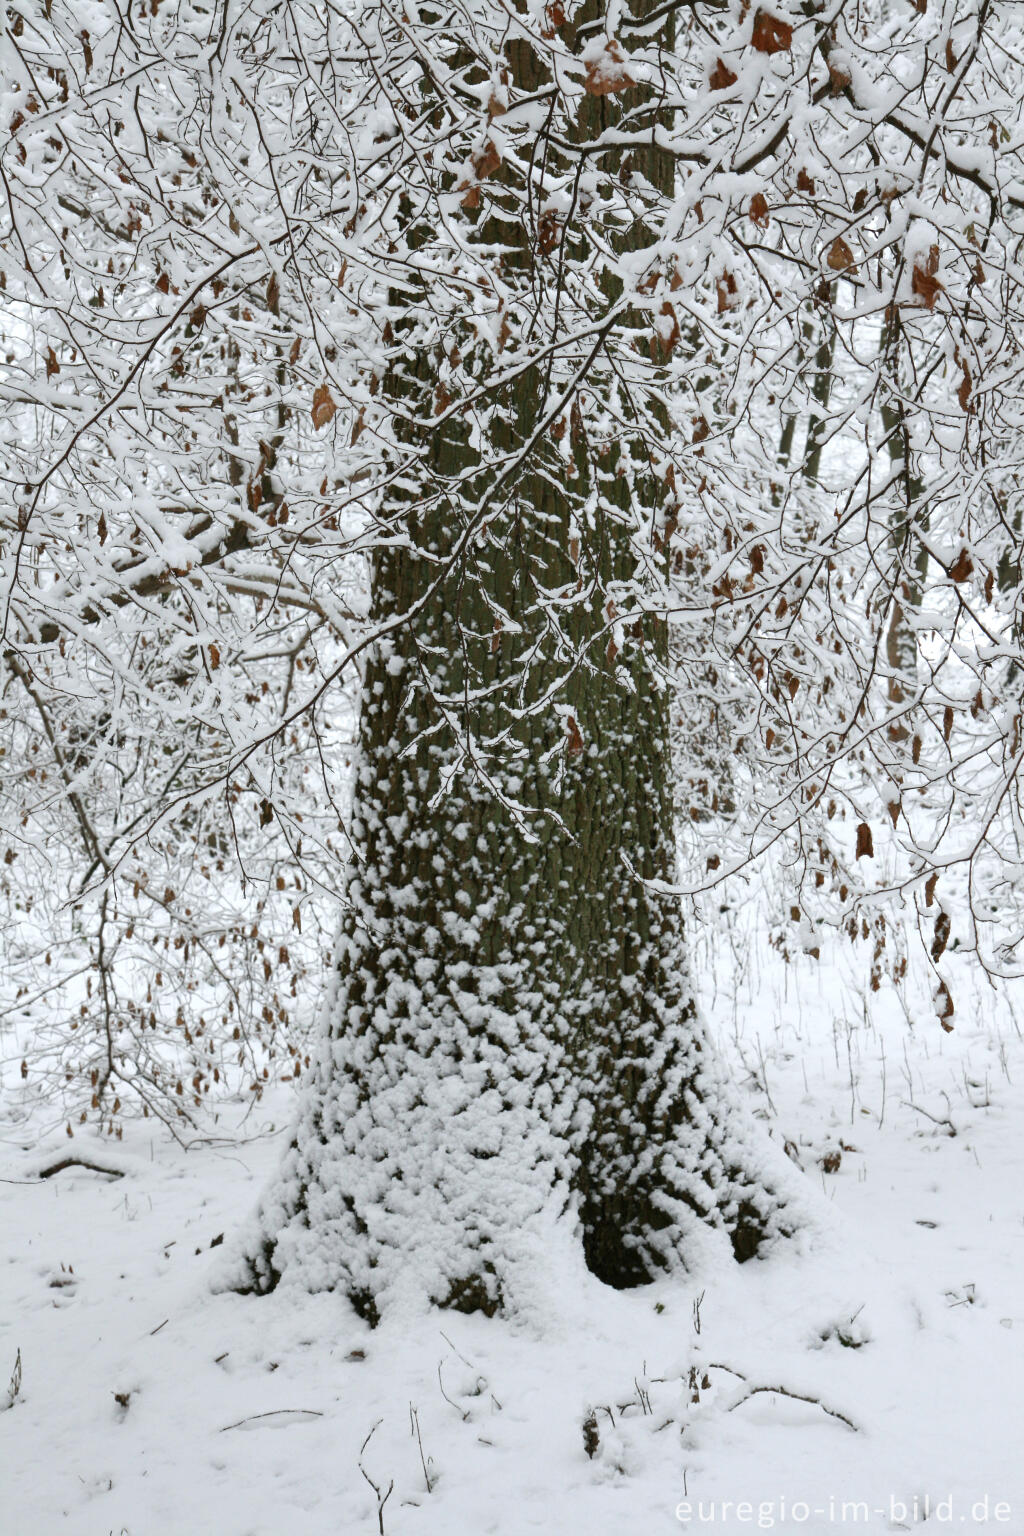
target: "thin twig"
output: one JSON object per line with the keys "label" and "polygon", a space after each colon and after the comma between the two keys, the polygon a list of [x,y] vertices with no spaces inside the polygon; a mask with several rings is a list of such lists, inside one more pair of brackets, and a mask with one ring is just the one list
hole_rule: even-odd
{"label": "thin twig", "polygon": [[809,1395],[796,1392],[785,1387],[774,1385],[758,1385],[748,1389],[728,1406],[727,1411],[732,1412],[755,1395],[764,1393],[780,1395],[817,1406],[828,1415],[841,1421],[854,1432],[859,1432],[859,1428],[854,1422],[841,1412],[829,1407],[819,1399]]}
{"label": "thin twig", "polygon": [[320,1417],[324,1416],[322,1411],[301,1409],[278,1409],[250,1416],[221,1428],[220,1432],[225,1432],[250,1422],[268,1418],[274,1418],[284,1415],[303,1415]]}

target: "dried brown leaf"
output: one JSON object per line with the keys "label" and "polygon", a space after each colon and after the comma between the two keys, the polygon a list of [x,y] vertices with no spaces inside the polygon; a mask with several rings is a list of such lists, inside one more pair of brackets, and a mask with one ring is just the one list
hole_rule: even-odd
{"label": "dried brown leaf", "polygon": [[929,310],[933,309],[939,294],[945,291],[944,284],[935,276],[938,266],[938,247],[932,245],[926,267],[915,264],[912,276],[912,290]]}
{"label": "dried brown leaf", "polygon": [[852,274],[857,272],[852,250],[846,240],[841,236],[837,236],[833,241],[829,249],[827,257],[827,264],[833,271],[844,271]]}
{"label": "dried brown leaf", "polygon": [[788,51],[792,45],[792,25],[763,9],[759,9],[755,17],[751,40],[753,47],[759,51],[769,55],[782,51]]}
{"label": "dried brown leaf", "polygon": [[936,917],[930,953],[933,961],[937,962],[947,947],[951,928],[951,921],[949,915],[941,909]]}
{"label": "dried brown leaf", "polygon": [[546,209],[540,215],[537,225],[537,250],[539,255],[544,257],[550,254],[558,243],[563,220],[561,215],[556,209]]}
{"label": "dried brown leaf", "polygon": [[952,580],[957,583],[965,582],[973,572],[974,566],[968,550],[964,546],[949,570],[949,575]]}
{"label": "dried brown leaf", "polygon": [[471,160],[477,178],[482,181],[493,174],[500,166],[502,162],[502,157],[493,141],[489,139],[482,148],[472,155]]}
{"label": "dried brown leaf", "polygon": [[542,30],[542,36],[549,41],[565,23],[566,17],[564,8],[560,0],[551,0],[545,8],[545,24]]}
{"label": "dried brown leaf", "polygon": [[732,72],[720,57],[709,77],[709,87],[715,91],[728,89],[737,82],[738,76],[735,72]]}
{"label": "dried brown leaf", "polygon": [[602,97],[624,91],[637,82],[629,71],[625,54],[616,39],[608,38],[601,54],[597,59],[585,62],[584,90],[590,95]]}
{"label": "dried brown leaf", "polygon": [[314,393],[311,415],[314,429],[319,431],[328,424],[335,414],[337,408],[327,384],[321,384]]}

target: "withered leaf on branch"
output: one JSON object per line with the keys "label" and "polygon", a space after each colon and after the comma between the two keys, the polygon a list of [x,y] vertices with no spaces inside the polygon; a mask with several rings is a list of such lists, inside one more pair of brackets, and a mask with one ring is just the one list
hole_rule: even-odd
{"label": "withered leaf on branch", "polygon": [[550,208],[542,212],[537,223],[537,253],[543,257],[549,255],[558,243],[562,222],[562,218],[558,211]]}
{"label": "withered leaf on branch", "polygon": [[962,379],[957,392],[958,401],[963,411],[968,414],[973,413],[974,408],[971,400],[972,378],[967,362],[961,357],[960,364],[962,371]]}
{"label": "withered leaf on branch", "polygon": [[751,41],[755,49],[767,54],[790,50],[792,43],[792,25],[763,9],[759,9],[755,17]]}
{"label": "withered leaf on branch", "polygon": [[48,349],[46,360],[46,377],[49,378],[60,372],[60,366],[52,345]]}
{"label": "withered leaf on branch", "polygon": [[569,756],[576,756],[583,752],[584,748],[583,739],[576,720],[574,716],[570,714],[567,718],[567,750]]}
{"label": "withered leaf on branch", "polygon": [[549,40],[555,36],[557,31],[565,24],[566,17],[564,8],[560,0],[553,0],[545,7],[544,16],[544,25],[542,29],[542,36]]}
{"label": "withered leaf on branch", "polygon": [[973,572],[974,568],[973,562],[967,549],[963,547],[949,570],[950,578],[957,583],[964,583]]}
{"label": "withered leaf on branch", "polygon": [[265,297],[268,309],[277,317],[280,313],[280,288],[277,273],[272,270],[267,284]]}
{"label": "withered leaf on branch", "polygon": [[501,154],[492,140],[488,139],[483,148],[475,152],[470,159],[478,179],[483,180],[493,174],[500,166],[502,162]]}
{"label": "withered leaf on branch", "polygon": [[950,936],[951,922],[949,915],[944,911],[940,910],[935,920],[933,939],[931,947],[931,957],[933,961],[937,961],[945,950]]}
{"label": "withered leaf on branch", "polygon": [[872,830],[865,821],[858,824],[856,836],[856,858],[869,857],[874,857]]}
{"label": "withered leaf on branch", "polygon": [[738,75],[727,66],[720,57],[709,77],[709,87],[715,91],[728,89],[737,82]]}
{"label": "withered leaf on branch", "polygon": [[584,88],[588,94],[601,97],[620,92],[637,83],[628,68],[625,54],[616,39],[608,38],[600,56],[585,63]]}
{"label": "withered leaf on branch", "polygon": [[472,209],[479,207],[481,198],[480,183],[494,173],[502,165],[502,156],[492,139],[488,139],[483,147],[473,152],[470,158],[473,174],[472,178],[460,182],[456,190],[464,193],[461,201],[463,207]]}
{"label": "withered leaf on branch", "polygon": [[769,222],[769,209],[767,199],[763,193],[759,192],[753,196],[750,205],[749,214],[753,222],[760,228],[766,228]]}
{"label": "withered leaf on branch", "polygon": [[939,263],[939,246],[932,244],[925,266],[915,262],[912,277],[912,290],[922,301],[926,308],[933,309],[939,294],[946,289],[936,275]]}
{"label": "withered leaf on branch", "polygon": [[721,314],[734,307],[737,299],[737,283],[731,271],[725,271],[716,281],[717,305],[717,312]]}
{"label": "withered leaf on branch", "polygon": [[846,240],[841,236],[837,236],[833,241],[828,251],[827,262],[829,268],[835,271],[845,271],[852,274],[857,271],[852,250]]}
{"label": "withered leaf on branch", "polygon": [[328,424],[335,414],[337,408],[327,384],[321,384],[314,393],[311,415],[314,428],[318,431]]}
{"label": "withered leaf on branch", "polygon": [[651,342],[652,360],[657,360],[658,356],[664,359],[669,357],[680,340],[681,332],[675,308],[667,299],[662,305],[656,324],[656,330]]}
{"label": "withered leaf on branch", "polygon": [[940,980],[935,990],[935,1005],[940,1024],[946,1032],[952,1032],[954,1026],[949,1021],[954,1015],[954,1006],[951,994],[945,981]]}

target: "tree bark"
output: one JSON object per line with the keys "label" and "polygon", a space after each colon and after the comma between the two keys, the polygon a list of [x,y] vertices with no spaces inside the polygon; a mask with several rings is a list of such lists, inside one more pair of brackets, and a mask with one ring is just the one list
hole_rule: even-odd
{"label": "tree bark", "polygon": [[[613,594],[637,579],[636,539],[666,496],[647,439],[615,441],[585,406],[612,385],[597,366],[562,422],[533,441],[550,400],[550,381],[531,366],[495,397],[483,452],[435,380],[441,356],[412,352],[384,384],[401,413],[407,471],[392,510],[406,535],[375,558],[372,621],[381,625],[405,616],[365,671],[349,885],[319,1066],[281,1177],[262,1207],[240,1286],[263,1292],[289,1276],[312,1288],[341,1288],[370,1322],[399,1296],[485,1313],[520,1308],[537,1255],[563,1236],[580,1245],[589,1271],[612,1287],[635,1287],[692,1258],[712,1227],[742,1260],[794,1224],[713,1058],[692,998],[679,903],[671,894],[675,858],[664,621],[649,614],[617,626]],[[528,285],[551,279],[523,238],[518,203],[495,192],[480,240]],[[617,107],[587,97],[579,132],[595,132]],[[514,78],[531,85],[529,49],[511,49]],[[651,182],[673,174],[653,148],[643,169]],[[615,238],[624,249],[641,250],[647,237],[637,228]],[[463,365],[473,337],[459,337]]]}
{"label": "tree bark", "polygon": [[[366,669],[349,888],[319,1070],[278,1186],[264,1206],[244,1285],[269,1290],[290,1269],[311,1288],[341,1288],[372,1322],[392,1294],[409,1287],[438,1304],[488,1312],[516,1306],[516,1275],[552,1218],[573,1224],[591,1272],[612,1287],[635,1286],[684,1261],[699,1222],[721,1229],[741,1260],[789,1223],[745,1142],[692,1000],[678,900],[657,890],[675,874],[666,692],[655,674],[666,638],[652,619],[613,656],[601,593],[629,560],[628,539],[608,511],[579,539],[576,498],[563,491],[564,462],[540,450],[503,515],[440,583],[435,579],[465,514],[440,502],[416,530],[416,545],[380,554],[374,579],[374,618],[385,620],[434,594]],[[551,633],[538,596],[584,589],[566,628],[577,650],[561,708],[533,708],[566,674],[565,636]],[[431,469],[440,478],[467,449],[434,432]],[[525,378],[518,415],[528,419],[539,381]],[[453,723],[477,760],[459,767]],[[607,452],[604,474],[614,485],[623,449]],[[575,454],[581,479],[588,457],[581,442]]]}

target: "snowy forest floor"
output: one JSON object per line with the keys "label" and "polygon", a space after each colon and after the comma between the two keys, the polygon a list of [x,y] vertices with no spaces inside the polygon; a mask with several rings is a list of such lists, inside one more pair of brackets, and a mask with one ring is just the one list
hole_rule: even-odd
{"label": "snowy forest floor", "polygon": [[[217,1248],[254,1204],[281,1153],[292,1104],[284,1087],[265,1098],[236,1145],[203,1145],[187,1152],[138,1125],[122,1143],[49,1135],[5,1117],[0,1133],[0,1405],[19,1349],[23,1381],[13,1406],[0,1413],[0,1533],[4,1536],[281,1536],[477,1536],[537,1533],[639,1536],[681,1529],[875,1532],[980,1525],[1024,1531],[1024,1135],[1024,1043],[1009,1009],[976,984],[970,1005],[960,991],[955,1033],[945,1036],[930,1009],[908,1019],[891,987],[865,998],[852,983],[848,956],[786,963],[751,933],[728,956],[697,945],[696,960],[713,1029],[771,1134],[792,1143],[809,1178],[837,1215],[836,1236],[814,1249],[623,1293],[568,1285],[557,1315],[531,1328],[450,1313],[370,1331],[333,1297],[252,1299],[210,1292]],[[40,1181],[38,1172],[73,1152],[124,1172],[119,1179],[73,1167]]]}

